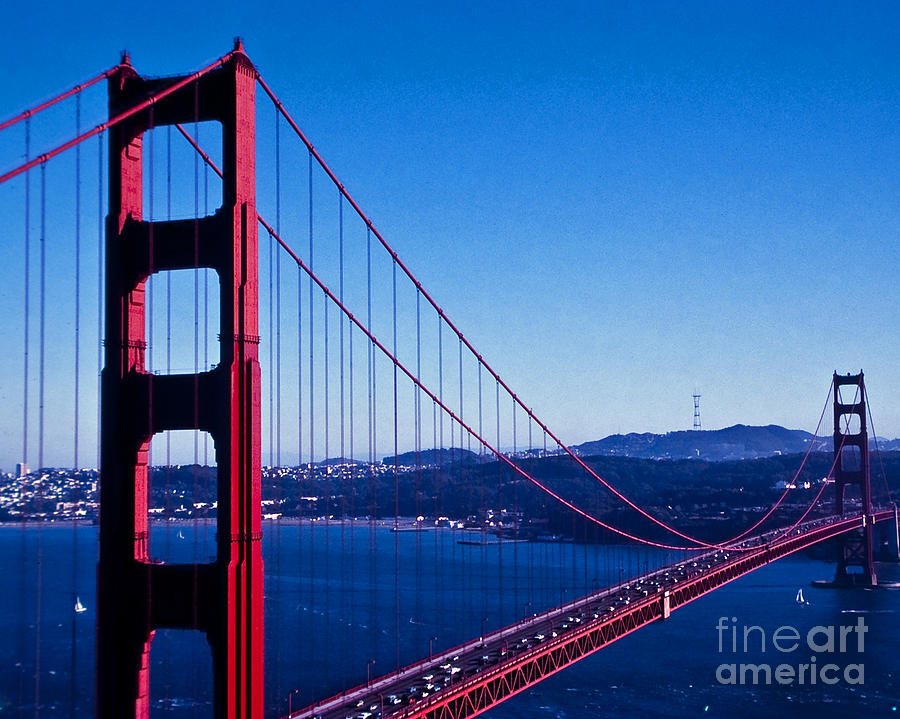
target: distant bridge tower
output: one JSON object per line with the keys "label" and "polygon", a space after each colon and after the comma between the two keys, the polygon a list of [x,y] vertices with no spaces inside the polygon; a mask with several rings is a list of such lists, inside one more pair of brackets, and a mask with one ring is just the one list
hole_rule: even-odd
{"label": "distant bridge tower", "polygon": [[877,581],[873,560],[874,526],[872,511],[866,414],[866,399],[863,372],[856,375],[834,375],[834,449],[835,513],[841,516],[845,511],[845,490],[848,485],[859,487],[860,501],[859,513],[864,515],[864,526],[860,529],[844,534],[839,540],[838,564],[834,582],[834,586],[875,586]]}
{"label": "distant bridge tower", "polygon": [[[146,719],[150,713],[149,680],[150,651],[155,629],[174,628],[203,631],[212,649],[214,714],[217,719],[263,719],[263,565],[261,551],[261,506],[260,369],[258,359],[258,258],[255,198],[255,70],[238,43],[227,63],[199,77],[143,79],[126,62],[109,79],[110,117],[137,106],[139,110],[109,130],[109,214],[106,227],[105,362],[102,377],[100,556],[98,568],[97,715],[101,719]],[[148,515],[148,451],[153,434],[178,429],[202,429],[213,436],[218,476],[217,557],[206,564],[162,564],[150,558]],[[216,271],[220,288],[220,364],[208,373],[156,376],[145,365],[145,289],[147,278],[158,272],[200,267]],[[142,214],[143,135],[152,128],[201,121],[221,122],[224,160],[221,207],[211,216],[172,221],[147,221]],[[173,92],[151,104],[144,99],[174,86]]]}
{"label": "distant bridge tower", "polygon": [[693,429],[698,431],[701,430],[700,409],[700,401],[701,395],[696,392],[693,395],[694,406]]}

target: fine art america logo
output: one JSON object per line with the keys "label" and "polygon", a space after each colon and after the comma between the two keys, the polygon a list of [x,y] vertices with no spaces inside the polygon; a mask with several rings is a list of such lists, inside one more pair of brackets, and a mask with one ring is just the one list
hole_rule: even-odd
{"label": "fine art america logo", "polygon": [[735,655],[758,653],[774,656],[775,662],[751,663],[732,662],[720,664],[716,670],[716,680],[723,685],[749,684],[812,685],[820,684],[833,685],[842,681],[852,685],[864,685],[864,665],[860,663],[847,663],[848,654],[863,655],[867,629],[863,617],[858,617],[856,625],[843,626],[814,626],[804,633],[789,625],[779,627],[769,634],[760,625],[738,626],[736,617],[720,617],[716,626],[719,653]]}

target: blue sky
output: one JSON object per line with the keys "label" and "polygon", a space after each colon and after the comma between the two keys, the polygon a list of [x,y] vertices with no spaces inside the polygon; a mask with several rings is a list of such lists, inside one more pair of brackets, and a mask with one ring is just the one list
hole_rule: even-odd
{"label": "blue sky", "polygon": [[[833,371],[864,370],[879,435],[900,436],[900,361],[897,356],[900,157],[900,10],[891,3],[634,3],[285,3],[155,4],[133,11],[128,5],[53,2],[16,9],[0,31],[0,60],[8,70],[0,94],[3,118],[114,63],[124,47],[144,74],[176,73],[199,67],[230,49],[232,35],[243,35],[248,53],[361,206],[488,361],[544,420],[570,444],[620,432],[690,429],[693,390],[700,392],[704,428],[771,423],[813,430]],[[21,382],[8,371],[0,399],[15,408]],[[16,451],[3,446],[0,466],[7,466]],[[14,305],[16,293],[6,289],[1,297]]]}

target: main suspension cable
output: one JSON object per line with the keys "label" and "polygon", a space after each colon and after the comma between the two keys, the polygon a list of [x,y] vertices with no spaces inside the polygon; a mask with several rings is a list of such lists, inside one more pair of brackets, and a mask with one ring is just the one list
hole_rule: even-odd
{"label": "main suspension cable", "polygon": [[[310,164],[310,186],[311,188],[312,161],[314,157],[325,170],[343,195],[367,225],[367,232],[375,235],[391,254],[392,261],[405,272],[410,279],[415,283],[417,291],[437,310],[439,318],[439,329],[445,322],[457,336],[461,345],[465,345],[477,358],[479,365],[479,373],[482,366],[494,377],[498,391],[502,387],[512,398],[514,402],[525,410],[527,416],[541,428],[545,436],[545,444],[547,435],[567,454],[599,481],[619,499],[658,526],[698,546],[687,547],[657,543],[630,535],[602,522],[588,513],[582,513],[585,517],[618,534],[662,548],[685,550],[708,549],[720,549],[728,546],[762,524],[777,508],[787,495],[786,491],[768,512],[749,529],[734,537],[718,543],[709,543],[683,533],[649,514],[604,480],[557,438],[510,389],[499,376],[483,359],[452,323],[397,256],[387,245],[385,241],[333,174],[315,150],[308,142],[302,132],[287,112],[271,92],[263,80],[259,78],[261,84],[270,96],[285,119],[306,144],[309,152]],[[338,305],[355,324],[359,322],[344,306],[312,273],[304,264],[299,265]],[[443,403],[442,399],[439,395],[435,399],[440,407],[446,411],[492,452],[499,453],[483,440],[481,434],[468,429],[468,425],[461,422]],[[290,249],[289,247],[262,217],[258,216],[259,221],[270,234],[292,257],[298,263],[302,262]],[[221,172],[206,153],[199,147],[182,127],[178,125],[179,130],[201,155],[214,171],[221,176]],[[810,453],[813,443],[812,441],[795,476],[800,474]],[[312,240],[312,209],[310,196],[310,240]],[[400,368],[419,384],[417,380],[401,364]],[[360,322],[359,327],[373,340],[372,336]],[[553,497],[554,493],[543,485],[537,484]],[[824,407],[816,431],[817,435],[825,411]],[[522,473],[530,481],[537,481],[527,473]],[[390,358],[394,359],[392,355],[376,343]],[[584,512],[573,506],[569,507],[579,513]],[[443,362],[438,362],[441,374]],[[518,471],[522,472],[514,463],[510,463]],[[557,500],[566,502],[556,494]],[[312,257],[312,242],[310,248],[310,257]],[[309,290],[312,294],[312,285]],[[309,370],[312,371],[312,363]]]}
{"label": "main suspension cable", "polygon": [[452,331],[456,334],[458,338],[495,379],[499,384],[539,427],[543,429],[559,448],[615,496],[642,516],[663,529],[689,542],[709,548],[720,548],[724,545],[707,542],[682,532],[654,516],[642,508],[597,473],[554,434],[511,389],[475,349],[403,262],[352,197],[302,131],[261,75],[257,71],[257,81],[298,137],[307,148],[311,158],[314,157],[323,170],[355,210],[360,218],[379,241],[392,258]]}
{"label": "main suspension cable", "polygon": [[634,535],[607,524],[574,505],[526,472],[484,438],[475,433],[473,429],[460,420],[457,414],[445,404],[433,393],[384,346],[353,313],[349,311],[327,287],[311,270],[263,218],[258,216],[258,221],[264,228],[282,247],[308,276],[328,297],[368,338],[371,344],[376,348],[417,386],[431,398],[451,419],[459,424],[490,451],[514,471],[571,510],[610,531],[631,540],[666,549],[691,550],[717,547],[715,545],[707,545],[692,547],[685,547],[655,542]]}
{"label": "main suspension cable", "polygon": [[14,117],[0,123],[0,132],[15,125],[21,121],[29,119],[44,110],[74,95],[80,95],[80,93],[93,85],[109,77],[122,68],[128,66],[126,61],[112,67],[84,82],[80,83],[65,91],[33,107],[22,112]]}
{"label": "main suspension cable", "polygon": [[[379,342],[365,325],[356,318],[344,305],[313,273],[310,267],[297,256],[275,230],[258,214],[258,221],[292,258],[310,279],[310,302],[312,303],[312,283],[316,283],[353,323],[357,325],[369,339],[372,346],[377,347],[423,391],[440,407],[454,419],[486,448],[512,467],[517,472],[551,496],[580,515],[614,533],[629,539],[666,549],[691,550],[714,548],[722,548],[719,545],[696,541],[697,546],[686,547],[655,542],[625,532],[608,524],[573,505],[523,470],[485,440],[481,434],[477,433],[459,419],[443,402],[441,389],[438,396],[434,395]],[[375,429],[371,417],[374,410],[374,374],[373,369],[374,355],[370,357],[370,465],[374,458]],[[222,173],[207,154],[198,147],[191,136],[180,125],[176,125],[183,135],[195,148],[214,171],[221,177]],[[371,257],[367,250],[368,298],[368,307],[369,327],[371,324]],[[312,202],[311,181],[312,165],[310,165],[310,258],[312,254]],[[494,377],[498,392],[503,383],[487,364],[480,360],[479,366],[484,366]],[[438,316],[439,320],[438,337],[440,345],[442,324],[449,322],[441,311]],[[553,437],[548,428],[535,418],[527,409],[530,418],[540,426],[546,435]],[[310,347],[310,373],[312,376],[312,347]],[[439,361],[439,376],[442,377],[443,363]],[[373,227],[367,227],[367,238],[373,233]],[[373,504],[369,517],[375,517],[375,506]],[[428,296],[418,283],[417,287],[423,296]],[[457,333],[461,342],[469,346],[466,340]],[[342,191],[345,197],[356,207],[354,202]],[[397,266],[403,268],[402,263],[397,259]],[[313,435],[310,431],[310,441],[312,445]],[[499,423],[499,407],[496,415]],[[314,155],[310,152],[310,163]],[[443,423],[443,414],[441,414],[441,426]],[[499,424],[498,426],[498,447],[499,445]],[[310,400],[312,416],[312,396]],[[690,537],[684,536],[691,541]]]}
{"label": "main suspension cable", "polygon": [[212,71],[222,66],[234,57],[237,51],[231,51],[214,62],[199,70],[179,80],[108,120],[97,125],[91,129],[60,145],[44,153],[29,160],[15,168],[0,175],[0,185],[5,182],[31,169],[76,146],[82,142],[104,131],[117,125],[132,116],[152,106],[160,100],[174,93]]}

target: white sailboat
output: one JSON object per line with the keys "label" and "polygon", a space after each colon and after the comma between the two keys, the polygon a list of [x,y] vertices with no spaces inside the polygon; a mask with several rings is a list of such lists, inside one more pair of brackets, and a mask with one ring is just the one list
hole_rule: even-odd
{"label": "white sailboat", "polygon": [[74,608],[75,613],[83,613],[86,611],[86,607],[81,603],[80,598],[76,596],[76,600]]}
{"label": "white sailboat", "polygon": [[795,600],[797,604],[802,605],[809,605],[809,601],[805,599],[803,595],[802,588],[800,588],[797,593]]}

